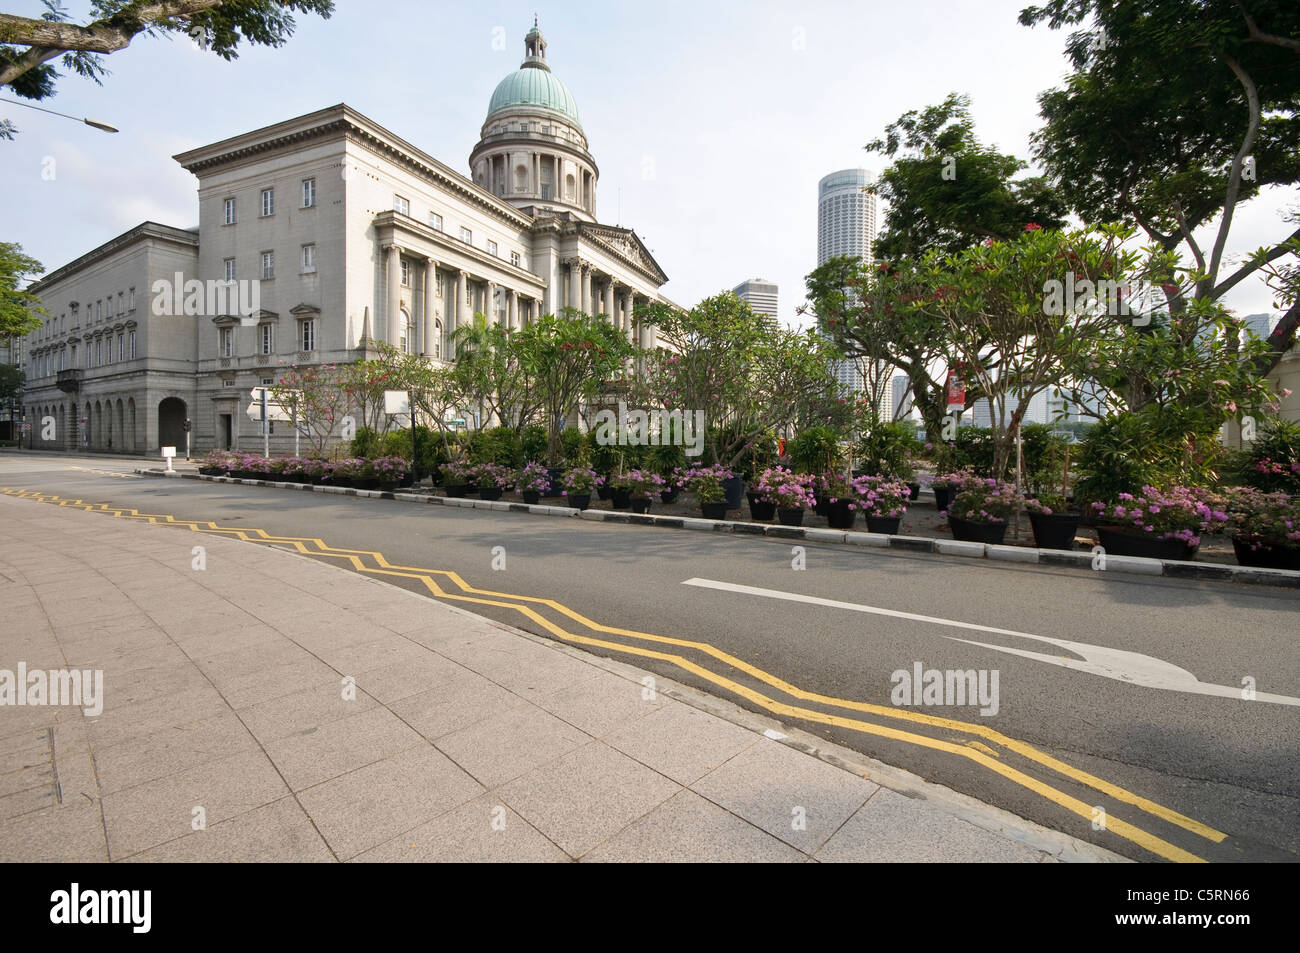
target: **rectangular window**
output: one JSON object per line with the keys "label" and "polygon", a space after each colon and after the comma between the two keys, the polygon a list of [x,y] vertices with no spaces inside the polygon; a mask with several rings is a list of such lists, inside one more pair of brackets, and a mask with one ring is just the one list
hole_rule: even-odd
{"label": "rectangular window", "polygon": [[520,253],[516,251],[511,251],[510,256],[511,264],[516,267],[522,267],[521,262],[522,261]]}
{"label": "rectangular window", "polygon": [[73,343],[70,347],[69,360],[69,367],[76,367],[77,355],[77,345]]}
{"label": "rectangular window", "polygon": [[469,228],[461,227],[460,230],[460,239],[467,244],[472,244],[472,232]]}
{"label": "rectangular window", "polygon": [[315,178],[302,179],[302,208],[308,208],[316,206],[316,199]]}
{"label": "rectangular window", "polygon": [[262,355],[270,355],[274,353],[274,326],[270,324],[263,324],[259,326],[259,353]]}
{"label": "rectangular window", "polygon": [[314,258],[315,244],[304,244],[302,248],[301,262],[303,272],[314,272],[316,269]]}
{"label": "rectangular window", "polygon": [[136,309],[135,292],[134,286],[128,290],[128,311],[132,312]]}
{"label": "rectangular window", "polygon": [[137,355],[136,348],[136,332],[132,329],[128,334],[128,354],[130,359],[135,359]]}
{"label": "rectangular window", "polygon": [[399,195],[394,195],[394,211],[402,215],[409,215],[409,203],[407,199]]}
{"label": "rectangular window", "polygon": [[316,350],[315,325],[315,320],[305,320],[301,322],[301,350],[305,352],[310,352]]}
{"label": "rectangular window", "polygon": [[224,378],[222,381],[222,387],[233,387],[236,382],[232,379],[228,378]]}
{"label": "rectangular window", "polygon": [[265,280],[273,279],[275,277],[274,272],[274,251],[265,251],[261,253],[261,278]]}
{"label": "rectangular window", "polygon": [[224,260],[224,270],[225,280],[228,282],[235,282],[235,258],[228,258]]}
{"label": "rectangular window", "polygon": [[439,232],[443,231],[443,221],[442,216],[431,212],[429,215],[429,223],[430,227]]}
{"label": "rectangular window", "polygon": [[265,217],[274,214],[274,188],[268,188],[261,191],[261,215]]}
{"label": "rectangular window", "polygon": [[489,254],[495,257],[499,255],[497,242],[489,240],[487,243],[487,250]]}
{"label": "rectangular window", "polygon": [[440,271],[436,277],[436,296],[441,298],[445,296],[444,287],[444,276]]}
{"label": "rectangular window", "polygon": [[96,338],[96,358],[95,360],[96,366],[101,366],[103,362],[102,338]]}
{"label": "rectangular window", "polygon": [[221,328],[219,331],[219,356],[223,358],[229,358],[233,357],[233,328]]}
{"label": "rectangular window", "polygon": [[551,187],[548,183],[541,186],[541,196],[542,200],[551,200]]}
{"label": "rectangular window", "polygon": [[119,291],[117,298],[117,308],[116,312],[117,316],[121,316],[124,312],[124,292]]}
{"label": "rectangular window", "polygon": [[125,360],[125,334],[119,333],[117,337],[118,353],[117,361],[121,361]]}
{"label": "rectangular window", "polygon": [[410,262],[404,259],[400,261],[400,277],[401,285],[410,287]]}
{"label": "rectangular window", "polygon": [[224,221],[227,225],[236,223],[236,199],[232,197],[224,199]]}

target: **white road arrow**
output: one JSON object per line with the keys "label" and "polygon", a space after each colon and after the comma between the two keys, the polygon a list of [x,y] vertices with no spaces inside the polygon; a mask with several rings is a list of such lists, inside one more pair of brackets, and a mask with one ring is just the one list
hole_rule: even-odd
{"label": "white road arrow", "polygon": [[[697,578],[684,581],[686,585],[873,614],[942,626],[973,630],[1047,643],[1080,655],[1082,659],[1040,653],[950,636],[944,638],[1015,655],[1063,668],[1079,671],[1143,687],[1242,700],[1242,688],[1200,682],[1193,673],[1160,659],[1138,653],[960,621],[775,590]],[[1256,691],[1253,700],[1291,706],[1300,706],[1300,698]]]}

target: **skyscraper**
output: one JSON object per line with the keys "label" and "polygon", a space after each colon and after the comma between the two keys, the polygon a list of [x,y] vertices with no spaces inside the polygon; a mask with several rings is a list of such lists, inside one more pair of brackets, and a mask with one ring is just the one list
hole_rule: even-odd
{"label": "skyscraper", "polygon": [[[871,262],[876,234],[876,196],[863,190],[873,182],[865,169],[848,169],[829,174],[820,181],[818,189],[818,266],[833,257],[849,255]],[[831,361],[830,369],[844,392],[858,393],[867,388],[861,368],[852,360]],[[881,410],[888,414],[888,406]]]}
{"label": "skyscraper", "polygon": [[875,195],[863,190],[873,183],[868,172],[862,169],[848,169],[826,175],[819,184],[818,229],[818,265],[833,257],[851,254],[867,261],[872,261],[877,224]]}
{"label": "skyscraper", "polygon": [[769,324],[776,326],[779,315],[778,296],[779,298],[778,284],[765,280],[756,278],[747,280],[734,288],[733,292],[740,298],[748,303],[756,314],[770,318]]}

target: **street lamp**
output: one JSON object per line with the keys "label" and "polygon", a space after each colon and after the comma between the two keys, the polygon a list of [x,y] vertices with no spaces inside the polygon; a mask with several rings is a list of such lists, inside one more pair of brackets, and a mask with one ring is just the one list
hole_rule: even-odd
{"label": "street lamp", "polygon": [[88,118],[77,117],[28,103],[10,99],[0,98],[0,102],[4,102],[38,110],[62,117],[72,119],[109,133],[118,133],[118,129],[110,124]]}

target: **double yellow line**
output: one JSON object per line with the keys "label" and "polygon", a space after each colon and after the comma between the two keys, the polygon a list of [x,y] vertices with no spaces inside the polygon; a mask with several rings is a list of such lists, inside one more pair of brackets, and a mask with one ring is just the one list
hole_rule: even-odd
{"label": "double yellow line", "polygon": [[[603,625],[554,600],[471,587],[456,572],[392,564],[379,552],[331,547],[319,538],[274,536],[263,530],[244,527],[222,527],[210,521],[178,520],[167,514],[144,514],[134,509],[92,503],[29,491],[4,488],[4,494],[164,525],[182,526],[195,532],[228,535],[245,541],[291,546],[304,555],[342,559],[358,572],[417,580],[436,598],[515,610],[562,641],[669,663],[776,715],[855,731],[963,757],[1091,822],[1095,819],[1094,807],[1002,761],[993,744],[1106,796],[1214,843],[1222,843],[1227,834],[1066,763],[1034,747],[981,724],[969,723],[908,710],[843,699],[802,689],[708,643],[665,636]],[[741,672],[793,699],[968,736],[961,743],[871,721],[788,704],[702,665],[672,649],[699,653]],[[1168,861],[1205,862],[1200,857],[1108,812],[1105,829]],[[543,606],[591,631],[667,648],[659,649],[596,638],[568,631],[531,607]],[[450,582],[458,591],[446,591],[438,582],[438,577]]]}

